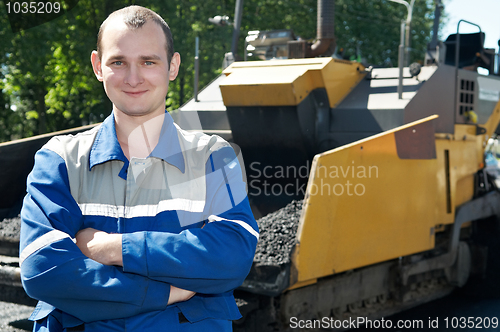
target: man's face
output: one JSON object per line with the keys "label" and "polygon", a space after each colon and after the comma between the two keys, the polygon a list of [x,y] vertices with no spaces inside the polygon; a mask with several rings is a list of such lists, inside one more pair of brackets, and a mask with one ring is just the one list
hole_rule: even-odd
{"label": "man's face", "polygon": [[145,116],[150,118],[164,113],[169,81],[174,79],[177,75],[180,63],[180,57],[177,52],[172,59],[170,67],[167,60],[166,41],[165,36],[160,26],[153,22],[149,21],[139,29],[131,30],[118,18],[106,25],[102,39],[102,57],[99,61],[97,52],[93,51],[91,59],[94,71],[99,81],[103,82],[106,93],[113,103],[115,112],[121,112],[132,117]]}

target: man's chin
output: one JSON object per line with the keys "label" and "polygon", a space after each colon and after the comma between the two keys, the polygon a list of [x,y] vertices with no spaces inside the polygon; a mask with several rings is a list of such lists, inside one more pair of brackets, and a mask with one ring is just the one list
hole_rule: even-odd
{"label": "man's chin", "polygon": [[119,108],[115,107],[114,109],[119,112],[127,116],[132,117],[138,118],[141,117],[155,115],[159,115],[164,113],[164,109],[154,109],[156,110],[150,109],[139,109],[123,108]]}

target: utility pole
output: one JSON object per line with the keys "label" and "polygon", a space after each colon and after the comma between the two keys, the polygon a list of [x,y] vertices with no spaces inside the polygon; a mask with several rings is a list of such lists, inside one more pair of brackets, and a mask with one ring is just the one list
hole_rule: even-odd
{"label": "utility pole", "polygon": [[410,64],[410,54],[411,46],[410,48],[411,40],[410,36],[411,30],[411,25],[412,17],[413,7],[415,0],[411,0],[409,7],[409,10],[406,22],[406,37],[405,35],[406,43],[405,41],[406,46],[405,53],[405,66],[409,66]]}
{"label": "utility pole", "polygon": [[409,61],[410,61],[409,57],[410,43],[410,36],[412,16],[413,7],[415,0],[411,0],[410,4],[408,4],[408,2],[401,0],[388,0],[390,1],[405,5],[407,9],[408,12],[406,22],[406,29],[405,27],[406,32],[405,41],[406,39],[405,46],[405,62],[404,60],[405,66],[409,66]]}
{"label": "utility pole", "polygon": [[239,36],[239,31],[241,26],[241,22],[243,9],[243,0],[236,0],[235,12],[234,19],[234,23],[233,27],[234,27],[232,40],[231,49],[232,54],[233,52],[233,57],[234,57],[236,61],[237,45],[237,44]]}

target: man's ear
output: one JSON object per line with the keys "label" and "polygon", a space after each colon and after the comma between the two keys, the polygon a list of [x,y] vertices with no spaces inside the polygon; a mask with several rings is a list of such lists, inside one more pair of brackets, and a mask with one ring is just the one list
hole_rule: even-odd
{"label": "man's ear", "polygon": [[179,69],[181,62],[180,54],[177,52],[175,52],[171,60],[169,71],[169,80],[172,81],[177,77],[179,70]]}
{"label": "man's ear", "polygon": [[101,82],[103,81],[101,64],[101,60],[99,58],[97,51],[92,51],[91,56],[91,61],[94,73],[95,73],[97,79]]}

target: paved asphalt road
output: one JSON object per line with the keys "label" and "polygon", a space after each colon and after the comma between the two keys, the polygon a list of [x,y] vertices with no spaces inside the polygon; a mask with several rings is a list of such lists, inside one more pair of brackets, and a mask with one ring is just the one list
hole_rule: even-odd
{"label": "paved asphalt road", "polygon": [[0,332],[24,332],[27,330],[31,330],[31,324],[26,320],[29,316],[34,308],[32,307],[4,302],[0,302]]}

